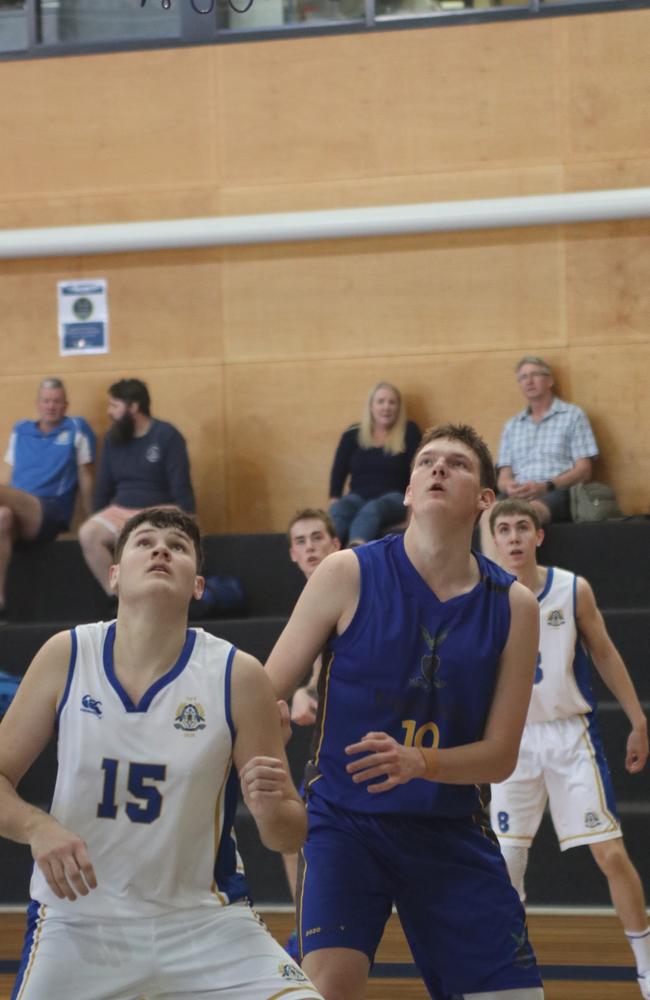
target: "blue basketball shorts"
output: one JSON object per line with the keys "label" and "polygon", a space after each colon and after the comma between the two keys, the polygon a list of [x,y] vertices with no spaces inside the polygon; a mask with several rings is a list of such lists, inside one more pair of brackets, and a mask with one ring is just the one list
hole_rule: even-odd
{"label": "blue basketball shorts", "polygon": [[542,986],[527,932],[524,910],[512,885],[492,830],[473,819],[423,818],[355,813],[337,808],[311,792],[308,802],[309,830],[298,885],[298,929],[302,955],[324,948],[341,947],[362,951],[372,962],[394,903],[415,961],[433,1000],[450,1000],[464,994]]}

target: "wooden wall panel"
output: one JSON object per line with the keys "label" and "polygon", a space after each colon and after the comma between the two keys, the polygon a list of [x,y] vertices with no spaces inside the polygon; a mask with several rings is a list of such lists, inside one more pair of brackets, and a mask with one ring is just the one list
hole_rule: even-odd
{"label": "wooden wall panel", "polygon": [[211,50],[196,48],[178,51],[150,51],[41,60],[3,64],[2,73],[9,85],[2,88],[13,97],[0,103],[0,190],[20,195],[74,194],[120,189],[158,190],[190,183],[203,185],[215,183],[218,177],[212,130],[205,128],[205,102],[214,103]]}
{"label": "wooden wall panel", "polygon": [[[648,460],[641,425],[650,324],[645,291],[650,242],[647,222],[274,246],[0,263],[3,335],[0,339],[0,439],[18,417],[30,415],[37,381],[46,373],[64,377],[73,409],[105,428],[105,387],[116,378],[136,374],[150,383],[156,413],[175,422],[188,437],[203,524],[209,530],[280,530],[297,504],[324,501],[333,449],[344,426],[357,418],[366,389],[380,377],[396,381],[422,425],[452,419],[472,421],[495,449],[502,424],[522,403],[511,369],[521,353],[542,353],[557,367],[559,391],[588,409],[603,450],[598,474],[612,478],[629,513],[648,509]],[[1,64],[2,91],[13,96],[0,107],[0,226],[19,227],[341,207],[646,185],[650,183],[649,77],[650,12],[643,10],[574,17],[104,55]],[[56,279],[108,276],[112,351],[107,357],[60,359],[56,339]]]}
{"label": "wooden wall panel", "polygon": [[[223,54],[219,91],[223,129],[222,174],[224,186],[358,176],[365,177],[466,168],[480,164],[546,164],[561,158],[554,93],[558,78],[556,28],[551,20],[538,23],[533,34],[523,22],[381,34],[305,40],[298,47],[293,40],[265,46],[228,47]],[[231,87],[236,75],[240,86]]]}
{"label": "wooden wall panel", "polygon": [[[228,251],[224,259],[224,318],[225,356],[229,362],[332,357],[346,358],[364,356],[368,351],[377,355],[426,355],[440,352],[515,347],[531,337],[544,344],[563,343],[566,336],[563,311],[563,249],[553,228],[376,239]],[[255,296],[245,294],[251,285],[257,290]]]}

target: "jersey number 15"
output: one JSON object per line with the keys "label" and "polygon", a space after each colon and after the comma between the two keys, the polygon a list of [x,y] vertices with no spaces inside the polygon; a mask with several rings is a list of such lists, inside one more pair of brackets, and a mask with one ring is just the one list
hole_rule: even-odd
{"label": "jersey number 15", "polygon": [[[147,782],[163,782],[166,776],[166,765],[135,763],[129,763],[127,787],[130,794],[142,802],[128,802],[125,807],[127,815],[132,822],[150,824],[160,816],[163,798],[156,785]],[[116,819],[118,808],[115,798],[119,761],[111,758],[103,758],[101,767],[104,771],[103,798],[96,809],[98,818]]]}

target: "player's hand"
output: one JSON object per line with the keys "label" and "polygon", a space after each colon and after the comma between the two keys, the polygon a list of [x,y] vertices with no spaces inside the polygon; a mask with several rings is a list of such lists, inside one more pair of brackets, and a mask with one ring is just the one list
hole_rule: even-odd
{"label": "player's hand", "polygon": [[43,873],[50,888],[57,898],[73,901],[80,895],[85,896],[97,886],[96,876],[88,855],[85,842],[78,836],[61,825],[51,815],[37,825],[30,839],[30,846],[34,860]]}
{"label": "player's hand", "polygon": [[287,790],[287,773],[283,763],[280,759],[264,756],[257,756],[252,758],[245,764],[240,773],[240,780],[243,798],[252,815],[257,819],[266,818],[273,813],[285,798]]}
{"label": "player's hand", "polygon": [[386,733],[370,732],[364,736],[360,742],[346,747],[345,751],[347,755],[364,754],[364,756],[346,766],[346,771],[352,776],[352,780],[356,783],[366,782],[376,778],[385,778],[367,787],[369,794],[387,791],[414,778],[422,778],[425,774],[425,765],[423,756],[417,748],[403,746]]}
{"label": "player's hand", "polygon": [[627,741],[625,764],[627,771],[632,774],[638,773],[642,771],[648,759],[649,751],[647,726],[636,728],[631,731]]}
{"label": "player's hand", "polygon": [[310,725],[315,723],[318,704],[317,700],[309,688],[303,687],[297,689],[293,697],[291,707],[291,720],[299,725]]}
{"label": "player's hand", "polygon": [[287,702],[283,700],[278,700],[277,703],[280,721],[281,733],[283,744],[286,747],[292,735],[289,708]]}

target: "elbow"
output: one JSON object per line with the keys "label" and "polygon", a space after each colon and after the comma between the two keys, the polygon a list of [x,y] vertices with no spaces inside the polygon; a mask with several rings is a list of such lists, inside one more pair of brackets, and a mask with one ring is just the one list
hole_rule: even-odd
{"label": "elbow", "polygon": [[495,757],[490,767],[490,774],[487,780],[491,783],[499,784],[511,776],[515,769],[517,764],[519,749],[519,745],[513,750],[501,750]]}
{"label": "elbow", "polygon": [[304,844],[307,833],[307,819],[305,814],[280,830],[266,830],[260,839],[267,849],[282,853],[298,853]]}

